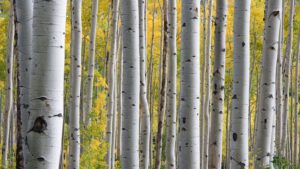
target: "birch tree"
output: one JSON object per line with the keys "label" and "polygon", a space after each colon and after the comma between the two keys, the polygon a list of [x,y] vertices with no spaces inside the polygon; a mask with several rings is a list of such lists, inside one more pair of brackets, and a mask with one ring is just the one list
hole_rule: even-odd
{"label": "birch tree", "polygon": [[177,114],[176,107],[177,109],[176,104],[177,92],[176,88],[177,78],[176,79],[177,73],[177,47],[176,43],[177,33],[177,4],[176,0],[171,0],[169,1],[168,10],[169,32],[168,41],[168,50],[169,48],[168,57],[168,74],[167,97],[167,133],[166,156],[166,168],[173,169],[177,168],[176,167],[176,142],[177,128],[176,123],[177,119],[176,112]]}
{"label": "birch tree", "polygon": [[294,25],[293,25],[295,9],[295,0],[291,0],[290,3],[290,10],[288,36],[286,50],[285,55],[285,59],[283,71],[283,97],[283,107],[282,124],[281,153],[281,154],[285,154],[283,153],[286,152],[288,128],[288,122],[289,102],[289,97],[290,77],[291,71],[292,55],[292,51],[293,33],[293,29]]}
{"label": "birch tree", "polygon": [[249,79],[250,57],[249,29],[250,27],[250,0],[246,0],[242,1],[235,1],[234,24],[234,69],[233,80],[232,103],[231,123],[230,150],[230,167],[233,169],[237,169],[242,168],[247,169],[249,165],[248,150],[248,124],[249,102]]}
{"label": "birch tree", "polygon": [[112,22],[111,29],[112,27],[111,36],[111,45],[110,54],[111,54],[109,62],[109,88],[108,97],[109,103],[108,108],[107,119],[108,117],[107,128],[107,142],[109,143],[109,147],[107,155],[107,160],[108,168],[115,168],[112,166],[114,159],[112,159],[114,151],[114,147],[112,147],[113,143],[112,134],[113,136],[115,130],[113,127],[113,120],[115,113],[116,113],[114,103],[115,105],[115,97],[114,99],[115,93],[114,95],[116,88],[115,90],[116,82],[115,84],[116,76],[117,76],[115,71],[116,67],[117,49],[117,44],[118,24],[118,18],[119,4],[119,0],[113,0],[113,13]]}
{"label": "birch tree", "polygon": [[200,168],[200,128],[199,121],[200,101],[199,103],[200,95],[200,64],[199,66],[200,58],[200,43],[200,34],[199,30],[200,20],[200,1],[194,0],[187,0],[181,2],[182,8],[182,22],[181,26],[182,30],[181,55],[181,77],[180,102],[180,106],[179,147],[179,169],[189,169]]}
{"label": "birch tree", "polygon": [[2,168],[4,169],[8,168],[7,163],[7,158],[9,150],[9,138],[10,134],[11,116],[13,109],[13,73],[14,53],[14,43],[15,33],[14,16],[15,18],[14,9],[14,4],[13,0],[10,0],[10,11],[9,20],[7,44],[8,48],[7,47],[6,66],[6,98],[5,102],[4,123],[4,132],[3,136],[2,155]]}
{"label": "birch tree", "polygon": [[138,10],[138,0],[129,0],[127,1],[122,1],[122,19],[123,51],[123,70],[122,93],[122,145],[121,160],[123,169],[139,169],[139,111],[140,85],[140,73],[139,50],[139,39]]}
{"label": "birch tree", "polygon": [[265,26],[264,45],[263,49],[262,70],[262,76],[260,84],[261,88],[260,92],[259,107],[257,116],[258,124],[256,132],[255,144],[255,148],[254,152],[256,153],[255,158],[255,168],[264,168],[270,165],[271,149],[272,139],[273,119],[275,116],[276,107],[275,103],[276,89],[276,64],[278,53],[278,48],[280,25],[280,18],[282,7],[281,9],[282,1],[280,0],[268,0],[268,4],[267,14],[265,20]]}
{"label": "birch tree", "polygon": [[35,0],[34,5],[32,39],[32,62],[30,78],[30,92],[29,96],[30,100],[29,105],[29,117],[27,131],[25,137],[26,142],[25,142],[30,154],[25,159],[25,168],[40,168],[49,169],[58,168],[59,166],[61,148],[63,121],[63,105],[64,73],[65,39],[66,7],[67,5],[66,0],[55,0],[49,1],[39,0]]}
{"label": "birch tree", "polygon": [[18,60],[18,89],[19,93],[18,97],[19,102],[18,107],[19,107],[18,116],[18,137],[16,162],[16,168],[24,168],[24,157],[23,153],[29,153],[22,151],[26,151],[24,141],[24,136],[26,131],[27,125],[28,116],[29,98],[29,84],[30,62],[32,41],[32,25],[33,5],[33,1],[16,1],[16,17],[17,21],[16,24],[16,28],[18,36],[17,42]]}
{"label": "birch tree", "polygon": [[82,34],[82,25],[81,16],[82,0],[72,0],[72,30],[71,57],[72,61],[71,72],[72,70],[71,83],[70,109],[69,120],[69,143],[70,141],[69,152],[68,167],[71,169],[79,169],[80,155],[80,114],[81,82],[81,70],[82,70],[81,66]]}
{"label": "birch tree", "polygon": [[210,144],[209,155],[209,168],[214,169],[221,169],[222,155],[222,137],[223,125],[224,103],[224,96],[225,74],[225,67],[226,45],[226,35],[227,13],[227,0],[216,0],[216,9],[215,32],[215,40],[214,51],[215,55],[214,66],[213,78],[214,78],[212,105],[211,124],[211,130],[209,139],[210,139],[209,146]]}
{"label": "birch tree", "polygon": [[94,78],[95,58],[95,54],[96,34],[97,23],[98,7],[98,0],[93,0],[92,5],[92,12],[91,25],[89,45],[88,60],[88,75],[87,80],[86,101],[85,108],[83,114],[84,121],[86,125],[89,123],[89,118],[88,116],[92,109],[93,97],[93,86]]}
{"label": "birch tree", "polygon": [[140,88],[141,110],[141,123],[140,142],[141,148],[140,153],[141,151],[140,160],[140,167],[146,169],[150,168],[149,167],[149,159],[150,139],[150,115],[148,102],[147,97],[147,92],[146,71],[146,59],[147,61],[146,52],[147,47],[146,42],[146,18],[145,14],[146,10],[146,5],[145,0],[139,0],[139,43],[140,49],[139,47],[140,57]]}

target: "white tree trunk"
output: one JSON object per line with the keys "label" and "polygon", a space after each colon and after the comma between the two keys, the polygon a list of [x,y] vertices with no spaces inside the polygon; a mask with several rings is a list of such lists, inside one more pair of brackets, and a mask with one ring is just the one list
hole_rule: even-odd
{"label": "white tree trunk", "polygon": [[17,19],[16,26],[18,37],[17,41],[18,59],[18,71],[19,77],[18,81],[19,95],[19,99],[21,119],[21,131],[18,131],[20,138],[20,144],[22,144],[21,151],[18,153],[23,153],[17,156],[22,158],[27,156],[22,155],[27,153],[24,142],[24,136],[26,132],[27,126],[28,117],[29,97],[29,78],[31,54],[32,41],[32,25],[33,5],[33,1],[21,1],[17,0],[16,3],[16,11]]}
{"label": "white tree trunk", "polygon": [[15,18],[14,9],[14,5],[13,0],[11,0],[10,3],[10,13],[8,31],[7,55],[6,60],[6,98],[5,102],[4,123],[4,133],[3,137],[2,154],[2,168],[5,169],[7,168],[7,158],[9,150],[9,142],[10,130],[11,116],[13,109],[13,86],[14,88],[13,81],[13,76],[14,68],[13,70],[14,56],[14,38],[15,33],[14,16]]}
{"label": "white tree trunk", "polygon": [[179,169],[193,169],[200,168],[200,127],[199,123],[200,117],[199,113],[200,109],[200,64],[200,32],[199,28],[200,24],[200,1],[196,0],[186,0],[181,2],[182,6],[182,32],[181,57],[182,55],[181,64],[181,77],[180,104],[180,108],[179,151]]}
{"label": "white tree trunk", "polygon": [[130,0],[126,1],[122,1],[122,24],[123,46],[123,70],[122,93],[122,151],[121,160],[123,169],[139,169],[139,105],[140,92],[139,94],[140,80],[140,73],[139,50],[139,36],[138,13],[138,0]]}
{"label": "white tree trunk", "polygon": [[276,107],[275,103],[276,91],[276,64],[278,53],[278,46],[280,26],[280,18],[282,10],[281,6],[283,2],[280,0],[268,0],[268,8],[266,13],[265,24],[265,29],[264,42],[262,64],[262,76],[260,84],[261,88],[260,92],[259,107],[257,114],[258,118],[258,126],[257,126],[254,151],[256,155],[255,156],[255,168],[259,169],[264,168],[270,165],[271,150],[272,138],[273,119],[275,116]]}
{"label": "white tree trunk", "polygon": [[71,84],[70,106],[69,123],[69,140],[70,144],[69,147],[69,151],[68,168],[73,169],[79,169],[80,155],[80,110],[81,78],[82,70],[81,66],[82,34],[82,29],[81,12],[82,0],[72,0],[72,27],[71,25],[72,31],[71,55],[72,63],[71,70],[72,72]]}
{"label": "white tree trunk", "polygon": [[109,69],[109,79],[108,83],[109,85],[108,98],[109,102],[107,116],[107,135],[106,135],[109,146],[107,156],[107,161],[108,167],[109,169],[113,169],[114,167],[112,166],[114,159],[112,159],[114,151],[113,142],[114,141],[112,135],[115,130],[115,128],[113,128],[113,119],[116,113],[114,105],[115,105],[115,95],[116,85],[115,81],[117,76],[115,71],[116,67],[117,49],[117,45],[118,41],[117,37],[118,33],[118,20],[119,4],[119,0],[113,0],[113,11],[112,22],[111,29],[112,27],[111,36],[111,46],[110,50]]}
{"label": "white tree trunk", "polygon": [[231,153],[230,162],[230,167],[233,169],[241,169],[239,168],[247,169],[249,165],[248,150],[248,124],[249,102],[249,79],[250,57],[249,29],[250,27],[250,0],[245,0],[243,1],[235,1],[234,24],[234,73],[233,80],[232,103],[231,126],[231,132],[230,149]]}
{"label": "white tree trunk", "polygon": [[149,168],[149,158],[150,138],[150,116],[149,107],[147,99],[147,92],[146,71],[146,60],[147,62],[146,51],[147,47],[146,40],[146,18],[145,14],[146,10],[146,5],[145,0],[139,0],[139,43],[140,49],[139,47],[140,53],[140,88],[141,110],[141,118],[140,141],[140,153],[141,151],[140,158],[140,168],[147,169]]}
{"label": "white tree trunk", "polygon": [[223,125],[224,103],[224,96],[225,74],[225,68],[226,46],[226,35],[227,13],[227,0],[216,0],[216,8],[217,12],[215,24],[215,46],[214,50],[215,52],[214,69],[213,76],[214,78],[212,107],[211,128],[209,146],[210,144],[209,155],[209,169],[221,169],[222,155],[222,137]]}
{"label": "white tree trunk", "polygon": [[67,4],[66,0],[53,0],[49,1],[39,0],[34,0],[33,29],[32,52],[33,54],[30,78],[30,97],[29,111],[30,111],[27,130],[25,137],[26,141],[26,146],[29,150],[30,155],[26,156],[25,168],[38,168],[51,169],[60,167],[59,166],[61,148],[63,120],[63,95],[64,83],[65,39],[66,8]]}
{"label": "white tree trunk", "polygon": [[295,9],[295,0],[291,0],[290,3],[290,9],[289,24],[289,28],[288,32],[289,32],[287,41],[284,66],[283,73],[283,84],[283,107],[282,124],[281,153],[279,153],[283,155],[286,151],[288,132],[288,122],[289,102],[289,98],[290,92],[289,94],[291,68],[292,58],[292,52],[293,32],[293,25]]}
{"label": "white tree trunk", "polygon": [[298,106],[299,102],[298,98],[299,96],[298,91],[299,91],[298,87],[299,81],[299,66],[300,48],[300,25],[299,23],[298,32],[298,40],[297,44],[296,61],[296,73],[295,90],[295,105],[294,103],[295,109],[295,121],[294,138],[295,136],[294,145],[294,153],[293,157],[294,159],[294,163],[297,163],[298,161],[298,147],[299,149],[298,143],[299,145],[298,136]]}
{"label": "white tree trunk", "polygon": [[86,95],[86,101],[84,110],[83,117],[85,125],[86,125],[89,123],[90,119],[89,120],[89,115],[92,109],[93,97],[93,87],[94,77],[95,57],[95,53],[96,33],[97,24],[98,6],[98,0],[93,0],[92,7],[92,12],[91,27],[90,34],[88,58],[88,72],[87,83],[86,88],[87,86]]}
{"label": "white tree trunk", "polygon": [[166,168],[171,169],[175,169],[176,167],[176,141],[177,129],[176,125],[177,117],[176,104],[177,92],[176,88],[177,78],[177,47],[176,43],[177,35],[177,7],[176,0],[171,0],[169,1],[168,10],[169,25],[168,48],[169,52],[168,53],[168,74],[167,97],[167,133],[166,156]]}

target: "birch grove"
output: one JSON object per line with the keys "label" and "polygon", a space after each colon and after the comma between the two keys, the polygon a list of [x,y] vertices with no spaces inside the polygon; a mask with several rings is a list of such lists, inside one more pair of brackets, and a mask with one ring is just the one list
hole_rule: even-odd
{"label": "birch grove", "polygon": [[299,2],[294,0],[245,0],[241,1],[217,0],[83,0],[10,0],[0,2],[0,142],[2,151],[0,167],[22,169],[33,168],[54,169],[73,168],[144,169],[242,169],[265,169],[300,168],[299,127],[299,83],[300,31]]}

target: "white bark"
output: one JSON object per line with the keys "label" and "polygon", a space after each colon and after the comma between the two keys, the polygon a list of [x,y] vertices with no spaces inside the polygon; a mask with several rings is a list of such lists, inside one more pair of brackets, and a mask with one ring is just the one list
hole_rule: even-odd
{"label": "white bark", "polygon": [[282,124],[281,153],[283,155],[286,151],[288,132],[288,122],[289,102],[289,94],[290,80],[292,57],[292,52],[293,32],[293,25],[295,9],[295,0],[291,0],[290,3],[290,9],[288,37],[287,41],[284,66],[283,73],[283,86],[283,107]]}
{"label": "white bark", "polygon": [[200,168],[200,128],[199,121],[200,101],[199,103],[200,95],[200,51],[200,36],[200,32],[199,28],[200,24],[200,1],[196,0],[186,0],[181,2],[182,6],[182,32],[181,57],[182,55],[181,64],[181,77],[180,104],[180,108],[179,151],[179,169],[191,169]]}
{"label": "white bark", "polygon": [[177,117],[176,104],[177,92],[176,88],[177,78],[176,79],[177,73],[177,47],[176,43],[177,35],[177,7],[176,0],[171,0],[169,1],[168,10],[169,29],[168,44],[168,74],[167,97],[167,133],[166,156],[166,168],[171,169],[175,169],[176,167],[176,141],[177,129],[176,125]]}
{"label": "white bark", "polygon": [[86,125],[89,123],[90,119],[89,120],[89,115],[92,109],[93,97],[93,87],[94,77],[95,57],[95,53],[96,33],[97,24],[98,6],[98,0],[93,0],[92,7],[91,29],[90,32],[89,48],[88,57],[88,72],[87,83],[86,88],[87,86],[86,95],[86,104],[84,110],[83,117],[85,125]]}
{"label": "white bark", "polygon": [[267,6],[268,4],[267,14],[265,20],[265,29],[264,42],[262,64],[262,76],[260,84],[261,88],[260,92],[259,107],[257,114],[258,118],[258,126],[257,126],[254,151],[256,155],[255,156],[255,168],[264,168],[270,165],[271,150],[272,138],[273,119],[275,116],[276,107],[275,103],[276,91],[276,64],[278,53],[278,48],[280,25],[280,18],[282,10],[281,6],[283,2],[280,0],[269,0]]}
{"label": "white bark", "polygon": [[209,143],[210,147],[209,154],[209,169],[221,169],[222,155],[222,137],[223,125],[224,103],[224,96],[225,74],[225,68],[226,46],[226,35],[227,13],[227,0],[216,0],[216,8],[217,12],[215,24],[215,46],[214,50],[215,55],[213,76],[214,78],[212,106],[211,123],[210,141]]}
{"label": "white bark", "polygon": [[81,16],[82,0],[72,0],[72,27],[71,25],[72,30],[71,57],[72,61],[71,72],[72,70],[71,87],[70,103],[69,126],[69,152],[68,167],[71,169],[79,169],[80,157],[80,114],[81,82],[81,78],[82,70],[81,66],[82,34],[82,25]]}
{"label": "white bark", "polygon": [[145,0],[139,0],[139,41],[140,49],[139,47],[140,53],[140,88],[141,110],[141,124],[140,138],[140,150],[141,154],[140,155],[140,168],[147,169],[149,168],[149,158],[150,138],[150,116],[149,107],[147,99],[147,92],[146,71],[146,60],[147,62],[146,51],[147,47],[146,40],[146,15],[145,17],[146,5]]}
{"label": "white bark", "polygon": [[126,1],[122,1],[122,24],[123,46],[123,71],[122,94],[122,151],[121,160],[123,169],[139,169],[139,105],[140,92],[139,94],[140,80],[140,74],[139,51],[139,42],[138,7],[138,0],[130,0]]}
{"label": "white bark", "polygon": [[231,153],[230,162],[230,167],[233,169],[239,169],[241,168],[246,169],[249,167],[248,148],[248,124],[249,102],[249,79],[250,57],[249,28],[250,30],[250,0],[246,0],[242,1],[235,1],[234,24],[234,71],[233,80],[232,103],[231,126],[230,155]]}
{"label": "white bark", "polygon": [[15,18],[14,10],[14,6],[13,0],[11,0],[10,3],[10,13],[8,31],[7,55],[6,60],[6,98],[5,102],[4,123],[4,132],[3,136],[2,155],[2,168],[5,169],[8,167],[7,164],[7,158],[9,150],[9,143],[11,116],[13,109],[13,86],[14,88],[13,81],[13,75],[14,51],[14,38],[15,33],[14,16]]}
{"label": "white bark", "polygon": [[117,76],[115,71],[116,67],[117,50],[117,46],[118,40],[117,42],[118,26],[118,20],[119,4],[119,0],[113,0],[113,13],[112,22],[111,29],[112,27],[111,36],[111,46],[110,50],[109,69],[109,79],[108,83],[109,85],[108,98],[109,102],[107,116],[108,121],[107,122],[107,135],[106,135],[109,146],[107,156],[107,161],[108,167],[109,169],[113,169],[114,167],[112,166],[114,159],[112,159],[114,151],[114,147],[112,146],[114,141],[112,135],[115,130],[115,128],[113,128],[113,119],[116,113],[115,108],[115,100],[116,102],[114,95],[116,89],[116,85],[115,81]]}
{"label": "white bark", "polygon": [[53,0],[49,1],[39,0],[35,0],[34,3],[33,26],[32,53],[32,62],[30,78],[30,90],[29,99],[30,97],[29,111],[30,111],[27,130],[25,137],[26,143],[25,141],[26,146],[29,150],[30,155],[26,156],[25,168],[38,168],[51,169],[60,167],[59,166],[61,148],[63,120],[63,106],[64,72],[65,50],[64,46],[65,42],[65,38],[66,8],[67,4],[66,0]]}

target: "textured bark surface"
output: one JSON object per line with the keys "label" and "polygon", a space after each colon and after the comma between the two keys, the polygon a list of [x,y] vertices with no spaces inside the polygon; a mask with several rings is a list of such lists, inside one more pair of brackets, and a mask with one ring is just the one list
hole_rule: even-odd
{"label": "textured bark surface", "polygon": [[168,44],[168,74],[167,97],[167,133],[166,156],[166,168],[169,169],[175,169],[176,167],[176,145],[177,127],[176,123],[177,119],[176,103],[177,93],[176,86],[177,80],[176,75],[177,77],[177,47],[176,43],[177,35],[177,7],[176,0],[171,0],[169,1],[168,10],[169,29]]}
{"label": "textured bark surface", "polygon": [[274,124],[274,120],[276,108],[275,102],[276,92],[276,64],[278,53],[278,46],[280,27],[280,17],[282,10],[281,6],[283,2],[280,0],[269,0],[267,6],[268,4],[267,14],[265,20],[265,27],[264,42],[262,64],[262,76],[260,84],[261,89],[259,95],[260,99],[259,108],[257,114],[258,121],[257,126],[255,142],[255,168],[259,169],[264,168],[270,165],[271,149],[272,139],[272,135]]}
{"label": "textured bark surface", "polygon": [[233,169],[238,169],[240,168],[247,169],[249,166],[248,149],[248,124],[249,102],[249,80],[250,58],[250,45],[249,41],[250,23],[250,0],[245,0],[243,1],[235,1],[234,22],[234,69],[233,80],[232,103],[231,126],[230,145],[230,167]]}
{"label": "textured bark surface", "polygon": [[141,111],[140,116],[141,114],[140,135],[140,168],[147,169],[149,168],[149,158],[150,138],[150,115],[148,102],[147,97],[146,66],[147,57],[146,56],[146,51],[147,47],[146,40],[146,18],[145,14],[146,10],[146,4],[145,0],[139,0],[139,43],[140,49],[139,47],[140,57],[140,91],[141,107]]}
{"label": "textured bark surface", "polygon": [[25,168],[40,168],[49,169],[58,168],[59,166],[61,148],[63,120],[63,103],[64,76],[65,46],[64,48],[65,40],[66,12],[67,0],[53,0],[49,1],[39,0],[35,0],[34,5],[32,38],[32,59],[30,79],[30,92],[29,96],[30,100],[29,105],[29,116],[28,125],[25,137],[26,148],[28,148],[29,154],[25,159]]}
{"label": "textured bark surface", "polygon": [[199,30],[200,22],[200,1],[196,0],[186,0],[181,2],[182,6],[182,21],[181,25],[182,29],[181,56],[181,75],[180,104],[179,145],[179,165],[178,163],[180,169],[191,169],[200,168],[200,127],[199,123],[200,117],[199,113],[200,109],[200,70],[200,28]]}
{"label": "textured bark surface", "polygon": [[123,169],[139,169],[139,116],[140,80],[140,73],[139,50],[139,42],[138,7],[138,0],[129,0],[127,1],[122,1],[122,17],[123,51],[123,70],[122,93],[122,152],[121,156],[122,166]]}
{"label": "textured bark surface", "polygon": [[226,44],[226,35],[227,13],[227,0],[216,0],[216,9],[217,13],[215,23],[215,45],[214,51],[215,55],[214,66],[213,79],[212,102],[211,127],[209,147],[209,169],[221,169],[222,155],[222,141],[223,121],[224,107],[224,103],[225,97],[224,99],[225,71]]}
{"label": "textured bark surface", "polygon": [[95,63],[95,53],[96,33],[97,24],[98,6],[98,0],[93,0],[92,7],[92,16],[91,23],[90,38],[89,43],[88,62],[88,72],[87,83],[86,88],[87,86],[86,95],[86,101],[83,116],[84,121],[86,125],[89,123],[89,113],[90,113],[92,109],[93,91],[94,73]]}
{"label": "textured bark surface", "polygon": [[80,159],[80,115],[81,81],[82,67],[81,69],[82,41],[82,29],[81,12],[82,0],[72,0],[72,22],[71,29],[72,27],[71,60],[72,65],[71,68],[72,73],[71,84],[70,106],[69,123],[69,150],[68,167],[71,169],[79,169]]}

